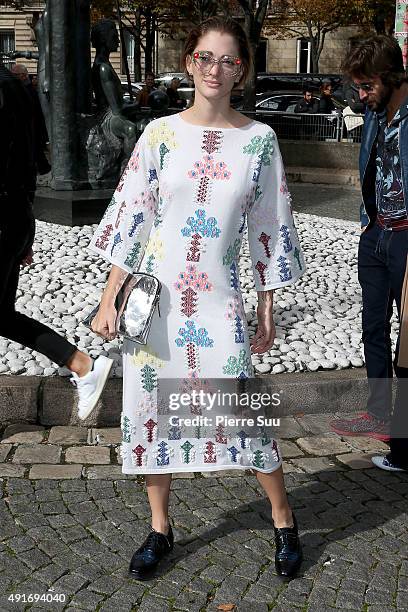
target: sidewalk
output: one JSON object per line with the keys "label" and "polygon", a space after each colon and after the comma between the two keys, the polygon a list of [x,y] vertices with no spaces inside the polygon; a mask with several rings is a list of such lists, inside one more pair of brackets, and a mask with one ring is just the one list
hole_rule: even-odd
{"label": "sidewalk", "polygon": [[[389,474],[371,467],[370,455],[387,450],[384,444],[365,438],[341,438],[328,432],[331,415],[301,415],[281,418],[281,448],[285,461],[286,482],[301,530],[305,559],[300,576],[287,583],[275,576],[273,534],[268,505],[254,475],[246,473],[183,474],[173,480],[170,509],[177,544],[171,557],[163,564],[159,578],[144,584],[127,578],[128,561],[149,530],[149,509],[142,479],[122,475],[119,460],[120,430],[71,427],[10,426],[4,433],[0,446],[0,477],[3,483],[0,507],[0,610],[82,610],[159,612],[181,610],[192,612],[224,610],[285,612],[342,610],[368,612],[408,609],[408,474]],[[21,603],[29,594],[54,598],[53,602]],[[10,594],[21,594],[19,603],[7,601]]]}

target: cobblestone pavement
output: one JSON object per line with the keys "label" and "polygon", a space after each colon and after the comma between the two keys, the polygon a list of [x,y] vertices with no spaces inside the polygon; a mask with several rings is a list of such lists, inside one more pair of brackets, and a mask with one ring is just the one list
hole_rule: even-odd
{"label": "cobblestone pavement", "polygon": [[[252,473],[185,474],[173,480],[170,509],[177,544],[172,554],[161,567],[158,578],[143,584],[127,577],[129,557],[149,531],[149,510],[143,480],[122,476],[118,458],[119,430],[55,427],[50,430],[12,426],[5,431],[0,446],[0,594],[0,610],[67,610],[160,612],[182,610],[192,612],[225,610],[290,612],[335,610],[370,612],[408,609],[408,474],[390,474],[370,467],[370,454],[388,447],[366,438],[344,440],[327,432],[330,415],[307,415],[282,419],[282,454],[287,458],[285,469],[290,500],[300,524],[305,560],[298,578],[284,582],[275,574],[273,533],[269,505]],[[50,601],[34,601],[42,596]]]}

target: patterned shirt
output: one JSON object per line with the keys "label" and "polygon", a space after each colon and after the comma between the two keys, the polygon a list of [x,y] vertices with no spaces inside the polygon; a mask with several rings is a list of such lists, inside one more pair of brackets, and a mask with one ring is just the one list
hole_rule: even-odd
{"label": "patterned shirt", "polygon": [[380,225],[395,229],[408,229],[408,217],[404,198],[399,143],[399,125],[402,119],[408,115],[408,105],[406,101],[398,110],[390,124],[387,124],[387,115],[386,110],[378,115],[380,128],[377,143],[376,168],[376,190],[377,220]]}

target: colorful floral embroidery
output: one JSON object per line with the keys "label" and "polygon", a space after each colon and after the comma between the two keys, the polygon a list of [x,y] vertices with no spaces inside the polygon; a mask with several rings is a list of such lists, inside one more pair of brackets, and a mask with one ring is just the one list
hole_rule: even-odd
{"label": "colorful floral embroidery", "polygon": [[214,130],[204,130],[203,143],[201,148],[205,151],[210,155],[215,152],[219,152],[221,145],[223,135],[222,131]]}
{"label": "colorful floral embroidery", "polygon": [[261,284],[264,285],[266,285],[266,280],[265,271],[267,268],[267,266],[262,262],[258,260],[255,266],[255,270],[257,270],[259,274]]}
{"label": "colorful floral embroidery", "polygon": [[134,268],[138,260],[139,255],[141,248],[141,244],[140,242],[136,242],[128,254],[125,260],[125,265],[131,268]]}
{"label": "colorful floral embroidery", "polygon": [[244,348],[239,351],[238,357],[234,355],[229,356],[227,360],[227,364],[223,368],[223,373],[229,375],[234,376],[238,376],[243,373],[244,375],[248,375],[252,368],[252,364],[250,356],[249,356]]}
{"label": "colorful floral embroidery", "polygon": [[188,224],[180,231],[184,237],[190,237],[194,232],[204,237],[215,238],[219,237],[221,230],[215,226],[217,226],[217,221],[215,217],[210,217],[206,220],[206,211],[202,209],[196,209],[195,214],[196,218],[189,216],[186,222]]}
{"label": "colorful floral embroidery", "polygon": [[139,168],[140,154],[139,146],[137,144],[131,156],[129,161],[128,166],[133,172],[137,172]]}
{"label": "colorful floral embroidery", "polygon": [[157,437],[157,422],[150,418],[147,422],[144,423],[143,428],[143,436],[147,441],[149,443],[153,442]]}
{"label": "colorful floral embroidery", "polygon": [[230,459],[232,463],[238,463],[238,458],[240,454],[240,452],[235,446],[232,446],[226,450],[229,452]]}
{"label": "colorful floral embroidery", "polygon": [[128,236],[132,237],[138,234],[142,228],[142,224],[144,220],[144,217],[142,212],[133,215],[133,220],[131,225],[129,229]]}
{"label": "colorful floral embroidery", "polygon": [[289,228],[285,225],[281,225],[279,232],[282,240],[284,251],[286,253],[290,252],[293,248],[290,236]]}
{"label": "colorful floral embroidery", "polygon": [[156,460],[157,466],[165,466],[169,465],[170,461],[170,456],[174,454],[173,450],[168,443],[163,440],[158,445],[156,453],[154,453]]}
{"label": "colorful floral embroidery", "polygon": [[241,240],[238,238],[236,238],[233,244],[229,245],[227,252],[224,256],[223,259],[223,264],[226,265],[231,265],[233,262],[238,260],[241,246]]}
{"label": "colorful floral embroidery", "polygon": [[113,254],[113,252],[116,247],[120,244],[123,243],[120,232],[114,236],[114,238],[111,250],[111,257]]}
{"label": "colorful floral embroidery", "polygon": [[283,282],[285,281],[289,281],[292,277],[291,271],[288,262],[287,258],[282,255],[277,259],[278,263],[280,280]]}
{"label": "colorful floral embroidery", "polygon": [[151,366],[155,368],[160,368],[164,366],[164,361],[160,358],[157,355],[147,344],[146,346],[139,348],[134,348],[134,353],[131,358],[132,364],[136,367],[141,367],[145,365]]}
{"label": "colorful floral embroidery", "polygon": [[208,332],[204,327],[196,329],[196,325],[194,321],[185,321],[185,327],[179,328],[178,334],[180,337],[175,340],[177,346],[182,347],[191,342],[192,343],[198,346],[205,347],[212,347],[215,340],[208,338]]}
{"label": "colorful floral embroidery", "polygon": [[246,432],[244,430],[240,430],[242,431],[237,432],[236,436],[237,442],[242,449],[244,449],[249,448],[250,444],[250,439]]}
{"label": "colorful floral embroidery", "polygon": [[203,451],[204,451],[204,463],[216,463],[216,459],[217,455],[216,450],[215,443],[211,441],[207,441],[205,444]]}
{"label": "colorful floral embroidery", "polygon": [[152,392],[157,386],[157,374],[155,369],[146,364],[141,370],[141,376],[142,386],[144,390],[148,392]]}
{"label": "colorful floral embroidery", "polygon": [[180,444],[181,453],[181,457],[182,463],[184,463],[188,464],[195,460],[195,456],[194,445],[192,444],[187,440],[181,445]]}
{"label": "colorful floral embroidery", "polygon": [[113,231],[113,225],[108,223],[102,231],[101,235],[96,239],[95,244],[96,247],[104,251],[106,250],[110,237]]}
{"label": "colorful floral embroidery", "polygon": [[299,248],[295,247],[293,254],[296,261],[299,269],[300,271],[303,269],[302,266],[301,261]]}
{"label": "colorful floral embroidery", "polygon": [[255,450],[251,457],[252,465],[257,468],[262,469],[266,468],[265,467],[265,460],[269,459],[268,458],[268,456],[264,451],[257,449],[259,450]]}
{"label": "colorful floral embroidery", "polygon": [[152,214],[154,214],[156,210],[156,199],[151,191],[142,191],[140,195],[135,198],[132,203],[132,209],[143,209],[147,211]]}
{"label": "colorful floral embroidery", "polygon": [[174,284],[174,287],[176,290],[181,292],[188,288],[191,288],[197,291],[212,291],[213,287],[208,278],[208,274],[205,272],[199,272],[196,266],[192,264],[187,264],[186,271],[182,272],[178,275],[177,280]]}
{"label": "colorful floral embroidery", "polygon": [[271,252],[269,246],[269,242],[271,238],[271,236],[266,234],[262,232],[258,239],[260,241],[264,248],[266,257],[269,258],[271,257]]}
{"label": "colorful floral embroidery", "polygon": [[233,261],[230,266],[230,287],[237,291],[239,290],[239,279],[237,265],[236,261]]}
{"label": "colorful floral embroidery", "polygon": [[134,457],[132,458],[136,466],[141,467],[146,464],[147,458],[148,457],[143,457],[144,453],[146,452],[146,448],[139,444],[132,451],[133,454],[134,452]]}
{"label": "colorful floral embroidery", "polygon": [[249,144],[243,147],[243,152],[247,154],[258,155],[262,164],[265,165],[271,165],[274,149],[273,142],[275,138],[272,132],[268,132],[266,136],[264,137],[258,135],[252,138]]}
{"label": "colorful floral embroidery", "polygon": [[131,423],[130,418],[122,414],[121,419],[122,441],[126,443],[130,443],[131,439]]}
{"label": "colorful floral embroidery", "polygon": [[196,161],[193,166],[192,170],[188,171],[188,176],[193,179],[198,179],[202,177],[207,177],[218,180],[229,180],[231,176],[231,172],[227,168],[226,162],[215,162],[213,156],[209,155],[205,155],[201,161]]}
{"label": "colorful floral embroidery", "polygon": [[147,141],[149,147],[155,147],[161,143],[163,143],[170,149],[178,148],[178,144],[176,140],[174,130],[170,129],[168,125],[167,121],[163,120],[159,124],[152,127],[149,130]]}
{"label": "colorful floral embroidery", "polygon": [[115,223],[115,228],[117,229],[123,216],[125,208],[126,208],[126,203],[127,202],[123,201],[120,206],[118,212]]}

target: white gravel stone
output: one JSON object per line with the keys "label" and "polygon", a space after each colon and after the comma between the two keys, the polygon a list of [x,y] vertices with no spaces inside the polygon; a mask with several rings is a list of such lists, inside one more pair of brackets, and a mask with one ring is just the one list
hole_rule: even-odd
{"label": "white gravel stone", "polygon": [[256,365],[255,366],[255,370],[257,373],[264,374],[269,373],[271,370],[271,364],[269,363],[261,363]]}
{"label": "white gravel stone", "polygon": [[357,357],[351,357],[350,360],[352,366],[355,367],[362,367],[364,364],[362,359]]}
{"label": "white gravel stone", "polygon": [[[275,291],[275,319],[277,335],[273,349],[264,355],[252,355],[254,367],[261,371],[277,373],[291,371],[360,367],[364,364],[361,337],[361,292],[357,277],[357,250],[360,233],[358,223],[295,213],[296,223],[305,254],[308,271],[297,283]],[[88,251],[87,246],[96,226],[75,227],[71,228],[37,221],[34,263],[21,273],[16,305],[17,309],[42,321],[77,344],[80,349],[95,357],[100,354],[107,354],[115,360],[113,376],[122,376],[119,340],[109,343],[96,336],[81,324],[82,320],[99,301],[110,266]],[[21,375],[56,375],[59,367],[43,356],[6,339],[0,338],[0,374],[11,373],[11,368],[22,368]],[[244,240],[240,258],[240,277],[248,326],[252,336],[257,324],[256,313],[257,297],[253,282],[248,245]],[[395,315],[392,320],[392,342],[395,347],[398,323]]]}

